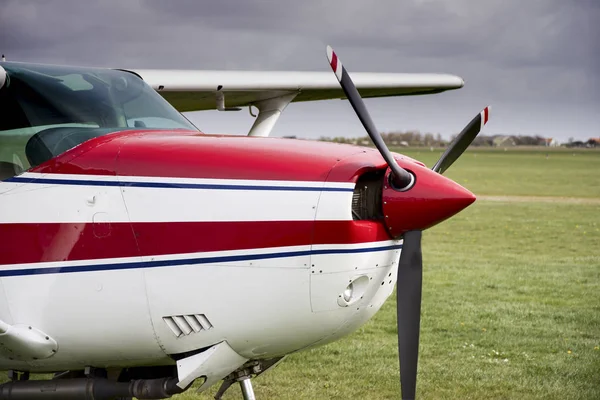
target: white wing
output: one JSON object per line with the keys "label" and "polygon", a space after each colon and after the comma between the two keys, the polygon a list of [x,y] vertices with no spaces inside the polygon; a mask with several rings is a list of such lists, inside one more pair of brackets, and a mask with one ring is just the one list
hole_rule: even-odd
{"label": "white wing", "polygon": [[[334,75],[329,72],[222,71],[182,70],[155,70],[138,69],[130,71],[139,75],[177,109],[182,112],[189,111],[217,109],[218,99],[218,91],[223,94],[226,107],[239,107],[252,105],[276,98],[287,98],[294,102],[344,98],[344,94]],[[431,94],[463,87],[464,82],[460,77],[442,74],[365,73],[354,73],[350,75],[363,98]]]}

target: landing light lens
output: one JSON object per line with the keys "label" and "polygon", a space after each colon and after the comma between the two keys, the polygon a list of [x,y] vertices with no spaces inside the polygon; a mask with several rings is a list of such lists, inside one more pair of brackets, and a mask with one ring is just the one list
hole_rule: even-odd
{"label": "landing light lens", "polygon": [[350,283],[344,291],[343,293],[343,297],[346,302],[350,302],[350,299],[351,301],[354,290],[353,283],[354,282]]}

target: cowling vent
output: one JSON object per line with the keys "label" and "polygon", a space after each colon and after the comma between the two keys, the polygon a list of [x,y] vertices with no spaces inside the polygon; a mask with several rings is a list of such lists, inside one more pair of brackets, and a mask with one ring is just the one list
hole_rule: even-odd
{"label": "cowling vent", "polygon": [[167,325],[176,337],[188,336],[193,333],[198,333],[202,331],[207,331],[213,328],[213,326],[204,314],[193,314],[189,315],[178,315],[163,317],[163,319]]}
{"label": "cowling vent", "polygon": [[382,201],[382,188],[384,179],[385,169],[380,170],[371,171],[361,175],[356,184],[353,195],[352,202],[352,214],[354,220],[383,220]]}

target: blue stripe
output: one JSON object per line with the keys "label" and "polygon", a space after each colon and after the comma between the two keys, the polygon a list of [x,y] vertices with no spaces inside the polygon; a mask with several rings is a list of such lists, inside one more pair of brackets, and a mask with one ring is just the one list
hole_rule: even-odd
{"label": "blue stripe", "polygon": [[401,249],[403,245],[391,245],[391,246],[368,248],[350,249],[333,249],[313,250],[259,254],[255,254],[198,258],[139,262],[102,264],[43,268],[37,268],[14,270],[0,270],[0,277],[52,274],[65,273],[103,271],[135,269],[187,265],[196,264],[220,263],[266,259],[272,259],[314,255],[337,254],[348,254],[376,252]]}
{"label": "blue stripe", "polygon": [[57,179],[17,177],[12,177],[3,182],[46,184],[86,186],[110,186],[156,188],[198,189],[223,190],[243,190],[276,191],[307,191],[348,192],[353,192],[354,188],[316,187],[290,186],[262,186],[240,185],[206,184],[173,183],[163,182],[143,182],[121,181],[74,180]]}

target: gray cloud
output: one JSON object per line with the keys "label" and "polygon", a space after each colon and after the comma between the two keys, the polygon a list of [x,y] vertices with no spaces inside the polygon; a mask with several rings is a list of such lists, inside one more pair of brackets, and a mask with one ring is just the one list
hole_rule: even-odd
{"label": "gray cloud", "polygon": [[[180,0],[176,1],[70,1],[0,0],[0,50],[13,60],[107,66],[158,68],[327,70],[324,55],[325,42],[334,45],[347,66],[354,71],[450,72],[463,76],[468,86],[453,95],[453,107],[472,109],[490,102],[512,111],[508,118],[517,121],[535,109],[571,110],[575,108],[591,113],[600,108],[600,49],[596,38],[600,36],[600,2],[593,0],[490,0],[475,2],[470,0],[348,1],[213,1]],[[590,117],[575,128],[590,134],[597,132],[598,117]],[[431,104],[448,106],[445,94]],[[514,130],[521,125],[499,124]]]}

